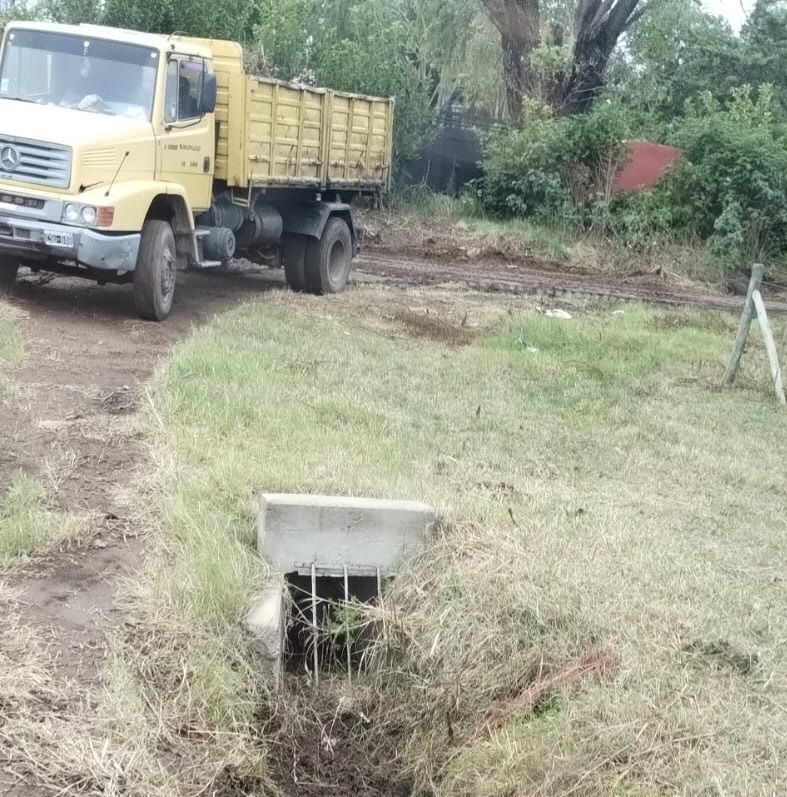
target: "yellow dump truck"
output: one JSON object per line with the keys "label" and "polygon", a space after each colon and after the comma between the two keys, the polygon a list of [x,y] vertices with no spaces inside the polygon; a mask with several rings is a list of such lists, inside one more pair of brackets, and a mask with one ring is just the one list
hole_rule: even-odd
{"label": "yellow dump truck", "polygon": [[170,314],[178,269],[222,269],[236,256],[284,269],[288,285],[297,292],[336,293],[345,287],[358,246],[350,205],[352,198],[385,192],[390,182],[394,101],[292,84],[247,74],[241,46],[232,42],[150,34],[97,26],[20,22],[6,26],[0,58],[0,289],[14,283],[20,265],[104,283],[131,283],[138,315],[158,322]]}

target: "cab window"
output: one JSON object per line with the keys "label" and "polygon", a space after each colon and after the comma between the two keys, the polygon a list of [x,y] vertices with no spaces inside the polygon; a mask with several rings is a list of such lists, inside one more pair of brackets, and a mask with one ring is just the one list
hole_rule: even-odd
{"label": "cab window", "polygon": [[166,83],[165,104],[165,122],[170,123],[186,120],[192,120],[200,117],[199,106],[199,96],[200,82],[204,67],[202,61],[173,60],[168,63]]}

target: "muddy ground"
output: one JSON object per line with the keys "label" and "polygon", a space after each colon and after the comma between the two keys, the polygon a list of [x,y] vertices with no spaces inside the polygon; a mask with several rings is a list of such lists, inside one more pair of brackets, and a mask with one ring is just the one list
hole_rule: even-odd
{"label": "muddy ground", "polygon": [[[146,397],[145,385],[169,348],[218,312],[284,287],[281,272],[248,269],[225,275],[187,274],[179,281],[175,309],[165,324],[143,323],[135,316],[130,288],[122,286],[97,287],[88,282],[37,275],[23,276],[9,298],[25,345],[25,359],[10,373],[18,391],[11,412],[0,416],[0,487],[18,469],[45,484],[61,509],[79,517],[82,531],[78,544],[22,566],[5,579],[17,593],[24,620],[42,629],[51,640],[57,669],[85,684],[96,678],[107,629],[120,618],[115,596],[120,580],[140,567],[145,530],[135,522],[130,485],[145,471],[146,451],[133,416]],[[363,254],[356,263],[355,283],[382,283],[402,286],[446,284],[494,293],[648,299],[667,305],[689,304],[704,308],[738,310],[741,298],[672,285],[655,275],[639,275],[622,280],[563,270],[552,264],[535,261],[473,260],[441,252],[429,259],[411,252],[406,256],[378,249]],[[3,781],[0,767],[0,795],[32,795],[31,789]],[[772,291],[767,301],[774,311],[787,311],[787,298]]]}
{"label": "muddy ground", "polygon": [[[735,280],[736,291],[724,294],[707,287],[684,283],[661,272],[634,270],[624,275],[587,272],[558,263],[532,257],[482,256],[471,257],[466,249],[427,249],[425,253],[412,248],[394,250],[376,246],[363,252],[356,263],[362,279],[377,280],[392,284],[430,286],[451,285],[492,294],[554,298],[593,299],[616,301],[643,301],[669,307],[689,307],[718,311],[739,312],[742,306],[740,295],[745,293],[747,282],[745,276]],[[763,283],[762,290],[769,312],[779,314],[787,313],[787,288],[784,284]]]}

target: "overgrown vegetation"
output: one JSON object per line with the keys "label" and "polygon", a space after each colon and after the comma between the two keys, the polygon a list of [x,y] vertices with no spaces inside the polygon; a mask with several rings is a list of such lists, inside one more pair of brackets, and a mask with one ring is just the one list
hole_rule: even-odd
{"label": "overgrown vegetation", "polygon": [[[154,794],[167,794],[179,776],[182,789],[222,789],[234,784],[264,793],[271,779],[307,778],[315,756],[330,762],[354,739],[356,754],[331,765],[338,780],[351,770],[406,780],[435,795],[607,793],[701,795],[722,781],[732,794],[772,793],[780,782],[787,726],[770,708],[787,700],[787,683],[778,664],[787,652],[786,601],[773,565],[787,540],[780,461],[787,440],[759,361],[749,359],[736,392],[718,392],[716,383],[734,328],[734,319],[689,312],[666,314],[631,306],[616,315],[608,304],[576,307],[572,321],[546,317],[533,308],[444,293],[355,292],[329,303],[278,295],[220,318],[177,349],[157,380],[151,417],[168,481],[159,496],[161,535],[136,599],[136,621],[108,665],[105,708],[80,731],[103,734],[128,779]],[[386,600],[387,642],[378,649],[373,671],[348,694],[344,679],[293,724],[287,708],[304,708],[296,687],[273,713],[241,624],[246,605],[262,586],[263,573],[254,546],[254,496],[263,489],[421,498],[435,504],[444,519],[435,541],[403,571]],[[271,765],[309,726],[320,751]],[[587,678],[570,677],[589,655],[606,664]],[[126,714],[135,729],[133,744],[109,730]],[[93,783],[104,783],[114,770],[108,760],[94,762]],[[170,768],[157,770],[151,757],[165,744]],[[60,783],[80,770],[75,758],[59,769]],[[428,310],[433,323],[413,323]],[[446,331],[462,333],[461,347]]]}
{"label": "overgrown vegetation", "polygon": [[676,239],[693,240],[706,246],[721,263],[740,270],[758,258],[782,269],[787,261],[787,150],[784,127],[775,120],[772,86],[762,86],[756,94],[747,86],[734,90],[727,102],[718,102],[708,92],[686,107],[686,116],[665,129],[663,140],[680,148],[681,156],[655,190],[642,194],[617,196],[613,191],[615,178],[626,163],[625,140],[631,138],[631,119],[626,109],[617,103],[599,105],[589,114],[568,118],[554,118],[541,107],[531,108],[521,131],[493,136],[486,146],[483,178],[470,191],[485,211],[502,218],[522,217],[547,225],[570,225],[577,235],[591,231],[617,241],[629,251],[642,252]]}
{"label": "overgrown vegetation", "polygon": [[582,211],[592,211],[600,200],[609,201],[613,181],[623,161],[626,134],[625,119],[619,108],[608,105],[599,107],[590,114],[574,117],[554,117],[546,107],[534,103],[526,109],[522,130],[492,137],[487,145],[484,164],[484,177],[477,195],[487,211],[505,217],[516,216],[551,223],[557,218],[572,223],[578,228],[582,226]]}

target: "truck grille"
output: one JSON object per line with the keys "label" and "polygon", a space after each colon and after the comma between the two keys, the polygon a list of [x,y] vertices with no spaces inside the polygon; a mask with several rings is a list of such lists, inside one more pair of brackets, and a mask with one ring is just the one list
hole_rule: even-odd
{"label": "truck grille", "polygon": [[0,179],[11,180],[62,188],[69,187],[71,173],[71,153],[69,148],[46,143],[0,136]]}

